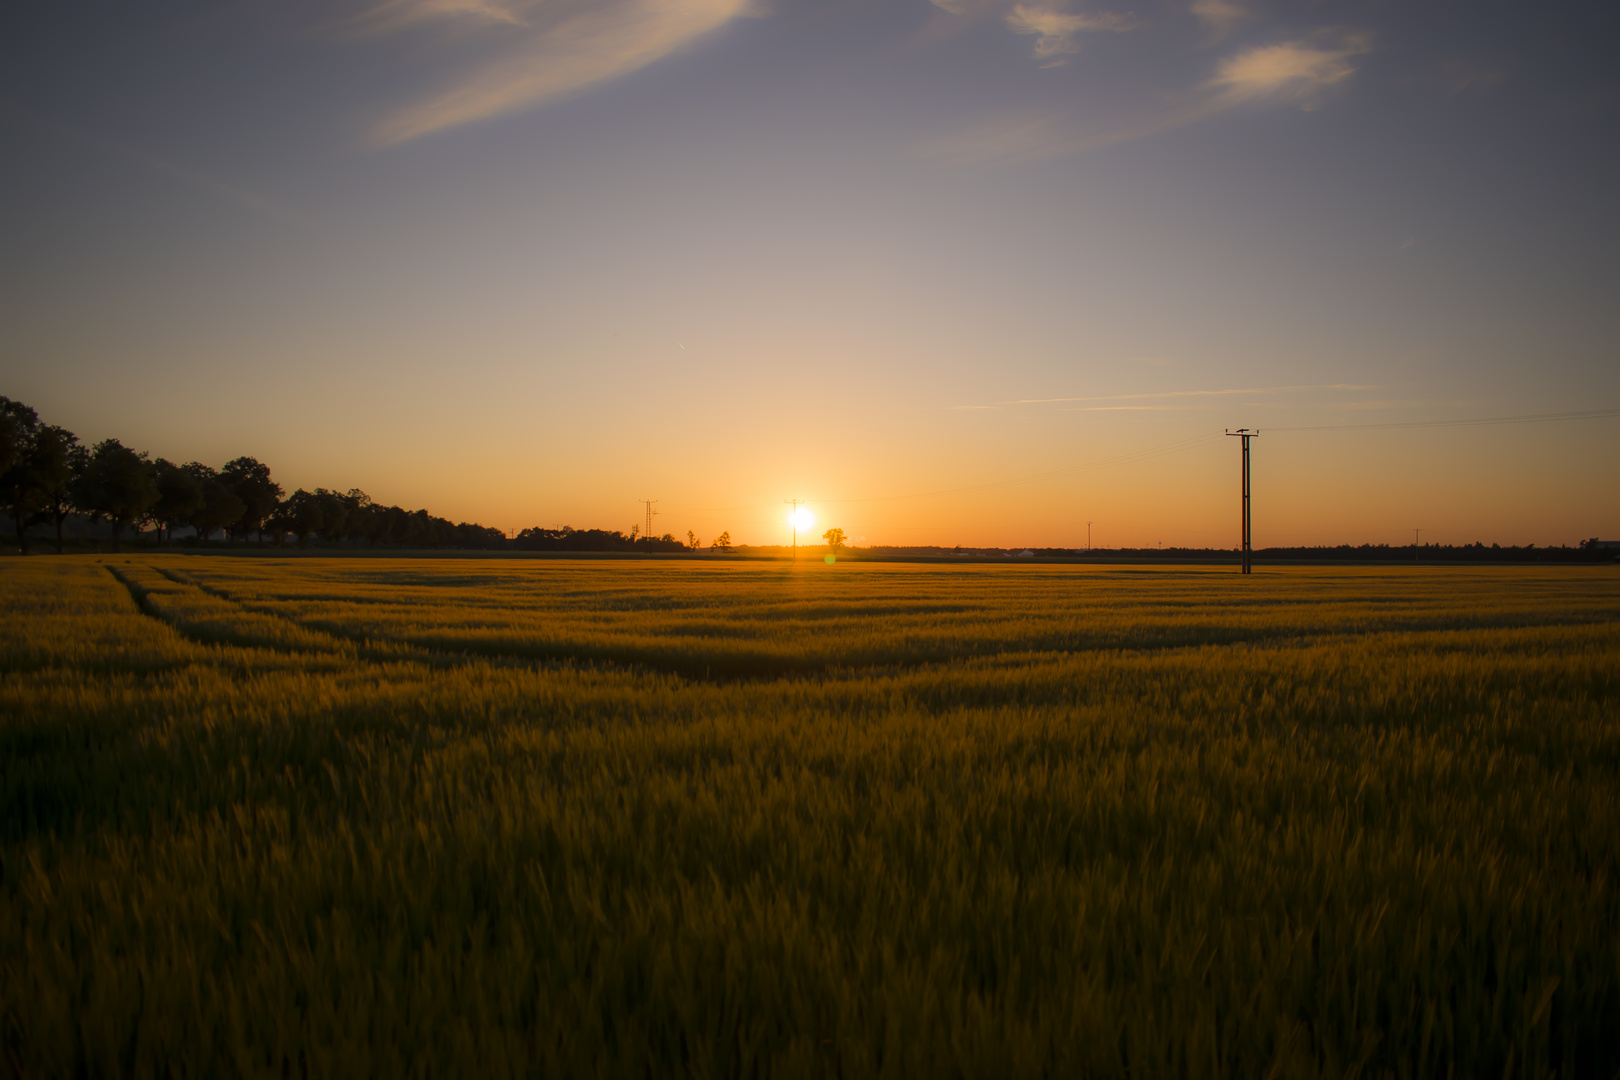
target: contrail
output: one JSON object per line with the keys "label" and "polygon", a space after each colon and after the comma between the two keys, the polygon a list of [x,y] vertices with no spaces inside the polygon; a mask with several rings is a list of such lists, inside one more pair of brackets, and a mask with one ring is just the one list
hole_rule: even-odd
{"label": "contrail", "polygon": [[262,196],[105,136],[67,124],[8,99],[0,99],[0,120],[8,116],[19,123],[67,140],[124,158],[167,176],[193,189],[198,190],[280,223],[299,225],[308,224],[309,218],[295,208]]}

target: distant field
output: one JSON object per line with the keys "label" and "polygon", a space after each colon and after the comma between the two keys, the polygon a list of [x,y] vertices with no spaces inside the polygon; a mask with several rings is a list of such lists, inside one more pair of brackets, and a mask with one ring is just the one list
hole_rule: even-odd
{"label": "distant field", "polygon": [[143,555],[0,560],[0,1075],[357,1076],[1620,1076],[1620,571],[1613,567],[1233,570],[1111,567],[217,558]]}

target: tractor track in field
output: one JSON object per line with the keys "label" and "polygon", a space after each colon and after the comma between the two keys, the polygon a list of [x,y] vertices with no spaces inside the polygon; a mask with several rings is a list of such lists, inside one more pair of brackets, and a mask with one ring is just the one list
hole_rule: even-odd
{"label": "tractor track in field", "polygon": [[[1156,654],[1215,646],[1275,647],[1289,643],[1305,646],[1388,633],[1418,633],[1595,625],[1612,621],[1605,618],[1553,618],[1528,622],[1512,617],[1482,620],[1466,626],[1431,624],[1420,619],[1417,625],[1302,634],[1296,630],[1231,634],[1224,640],[1176,640],[1128,647],[1115,643],[1099,643],[1077,648],[1032,649],[998,654],[949,655],[857,665],[824,662],[762,663],[759,658],[713,662],[688,662],[626,650],[593,650],[522,645],[493,649],[371,637],[333,624],[300,620],[270,606],[242,599],[226,589],[162,567],[146,567],[176,585],[192,588],[245,612],[265,616],[307,632],[321,633],[354,649],[346,655],[378,665],[412,663],[441,668],[458,668],[477,664],[526,669],[565,664],[579,669],[673,676],[693,682],[731,684],[795,679],[839,679],[914,672],[970,661],[1022,663],[1031,655],[1121,652],[1133,655]],[[108,565],[109,572],[129,591],[139,610],[198,644],[261,648],[293,655],[326,656],[346,654],[282,643],[230,639],[205,634],[162,612],[147,597],[148,590]]]}

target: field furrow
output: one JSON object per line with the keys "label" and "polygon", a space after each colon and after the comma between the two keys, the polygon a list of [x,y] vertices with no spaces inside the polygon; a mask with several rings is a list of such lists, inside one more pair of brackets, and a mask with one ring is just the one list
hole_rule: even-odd
{"label": "field furrow", "polygon": [[1615,1075],[1620,1053],[1620,583],[1607,569],[1303,571],[1237,576],[1021,567],[765,567],[131,556],[0,561],[0,759],[0,1060],[9,1074],[762,1076]]}

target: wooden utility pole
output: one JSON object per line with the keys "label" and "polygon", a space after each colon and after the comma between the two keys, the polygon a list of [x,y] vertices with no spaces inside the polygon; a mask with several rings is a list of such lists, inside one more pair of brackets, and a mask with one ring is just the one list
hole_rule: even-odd
{"label": "wooden utility pole", "polygon": [[1250,439],[1259,435],[1258,429],[1251,431],[1247,427],[1234,430],[1227,429],[1226,435],[1240,437],[1242,450],[1241,461],[1241,524],[1242,538],[1241,561],[1241,573],[1247,575],[1251,573],[1251,542],[1252,538],[1250,460]]}
{"label": "wooden utility pole", "polygon": [[797,508],[802,500],[793,499],[783,501],[792,505],[793,509],[790,513],[790,519],[793,529],[793,539],[792,558],[796,563],[797,555],[796,533],[797,529]]}

